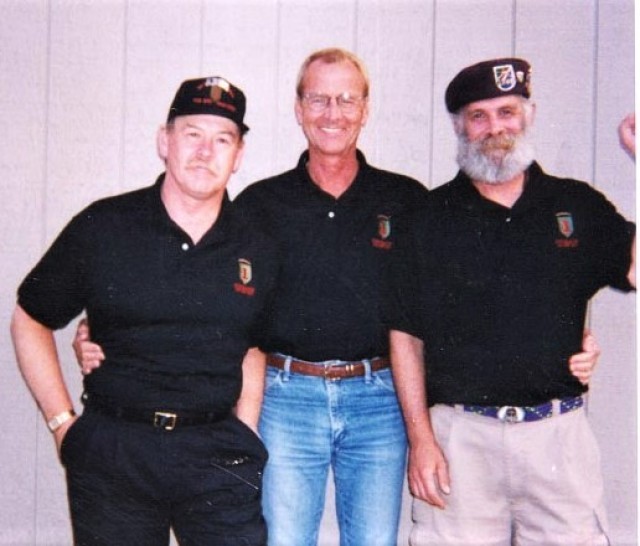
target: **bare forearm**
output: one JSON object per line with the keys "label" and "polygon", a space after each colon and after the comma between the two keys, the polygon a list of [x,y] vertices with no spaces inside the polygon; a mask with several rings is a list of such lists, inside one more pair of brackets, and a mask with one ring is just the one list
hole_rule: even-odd
{"label": "bare forearm", "polygon": [[445,501],[442,495],[450,493],[450,483],[447,462],[435,438],[429,415],[425,383],[426,374],[423,357],[423,341],[403,332],[391,331],[390,338],[392,369],[398,398],[404,415],[409,443],[408,478],[409,488],[413,495],[437,507],[445,509]]}
{"label": "bare forearm", "polygon": [[11,332],[19,367],[26,382],[44,416],[47,420],[73,406],[62,375],[54,338],[52,331],[30,317],[21,307],[17,306],[14,313],[11,325]]}
{"label": "bare forearm", "polygon": [[258,348],[250,348],[246,354],[242,364],[243,378],[243,387],[238,401],[236,407],[236,414],[238,418],[255,431],[257,430],[264,393],[266,364],[266,357]]}
{"label": "bare forearm", "polygon": [[423,436],[431,433],[431,428],[427,405],[425,382],[425,374],[423,358],[423,342],[419,339],[400,331],[390,331],[390,352],[392,363],[392,371],[397,394],[405,419],[408,437],[410,442],[418,436]]}

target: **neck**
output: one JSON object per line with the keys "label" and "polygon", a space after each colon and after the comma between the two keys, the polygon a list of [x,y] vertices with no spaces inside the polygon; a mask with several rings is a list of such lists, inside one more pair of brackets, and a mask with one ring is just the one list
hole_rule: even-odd
{"label": "neck", "polygon": [[472,180],[473,184],[480,194],[487,199],[510,209],[520,197],[524,189],[525,174],[523,171],[511,179],[507,181],[499,183],[489,183],[477,180]]}
{"label": "neck", "polygon": [[161,199],[170,218],[183,230],[188,234],[195,245],[215,223],[220,213],[224,196],[224,191],[216,193],[214,197],[204,200],[197,199],[180,192],[174,192],[163,183],[161,194]]}
{"label": "neck", "polygon": [[310,150],[309,153],[309,160],[307,164],[307,170],[312,180],[320,189],[336,198],[343,194],[352,184],[358,171],[359,165],[355,151],[343,156],[342,155],[330,156],[317,154]]}

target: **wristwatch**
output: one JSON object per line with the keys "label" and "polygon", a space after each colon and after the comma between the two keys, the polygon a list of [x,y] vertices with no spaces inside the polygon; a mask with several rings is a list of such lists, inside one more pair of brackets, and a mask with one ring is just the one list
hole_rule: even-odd
{"label": "wristwatch", "polygon": [[52,433],[56,431],[61,426],[76,415],[75,411],[72,409],[70,409],[56,415],[47,422],[47,426]]}

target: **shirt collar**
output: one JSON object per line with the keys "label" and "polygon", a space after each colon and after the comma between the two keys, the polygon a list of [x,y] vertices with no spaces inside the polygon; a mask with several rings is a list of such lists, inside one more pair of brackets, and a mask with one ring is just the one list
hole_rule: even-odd
{"label": "shirt collar", "polygon": [[[171,219],[162,201],[161,194],[161,190],[165,177],[165,172],[158,176],[149,196],[150,202],[150,210],[153,217],[157,219],[159,225],[173,233],[179,233],[181,237],[188,237],[184,230]],[[213,244],[223,240],[227,237],[231,224],[230,199],[226,190],[221,205],[220,212],[216,221],[200,240],[197,245],[198,246]]]}
{"label": "shirt collar", "polygon": [[[323,195],[328,195],[317,187],[311,178],[306,167],[309,160],[309,151],[305,150],[301,155],[295,170],[298,174],[297,181],[307,188],[311,188],[315,192],[319,192]],[[367,173],[371,168],[367,162],[364,154],[357,148],[356,153],[359,166],[356,176],[352,184],[340,198],[341,201],[348,195],[363,185],[362,180],[366,179]]]}

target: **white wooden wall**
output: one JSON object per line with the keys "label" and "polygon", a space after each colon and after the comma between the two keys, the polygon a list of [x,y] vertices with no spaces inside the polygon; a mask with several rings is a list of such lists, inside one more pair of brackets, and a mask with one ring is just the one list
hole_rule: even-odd
{"label": "white wooden wall", "polygon": [[[150,184],[163,167],[155,155],[155,133],[181,80],[202,75],[225,75],[248,94],[248,149],[243,166],[230,187],[233,195],[250,182],[292,167],[305,143],[293,117],[294,83],[299,63],[315,48],[336,45],[353,50],[367,62],[372,78],[372,115],[360,144],[372,164],[411,175],[433,188],[455,174],[453,133],[443,103],[444,88],[459,68],[486,58],[516,54],[531,60],[534,68],[533,92],[538,104],[538,158],[549,172],[588,180],[607,193],[627,217],[635,218],[635,166],[617,145],[616,125],[634,106],[634,0],[0,0],[0,117],[3,135],[0,148],[0,235],[3,242],[0,263],[0,545],[66,545],[71,543],[63,476],[52,441],[17,371],[7,328],[18,283],[75,211],[97,198]],[[596,298],[590,318],[604,351],[594,381],[589,410],[602,448],[613,543],[620,546],[636,544],[636,362],[635,295],[625,296],[606,290]],[[69,349],[71,328],[57,336],[67,376],[76,398],[80,395],[80,378]],[[332,500],[328,501],[321,546],[338,544]],[[399,544],[405,544],[409,525],[409,498],[407,494]]]}

